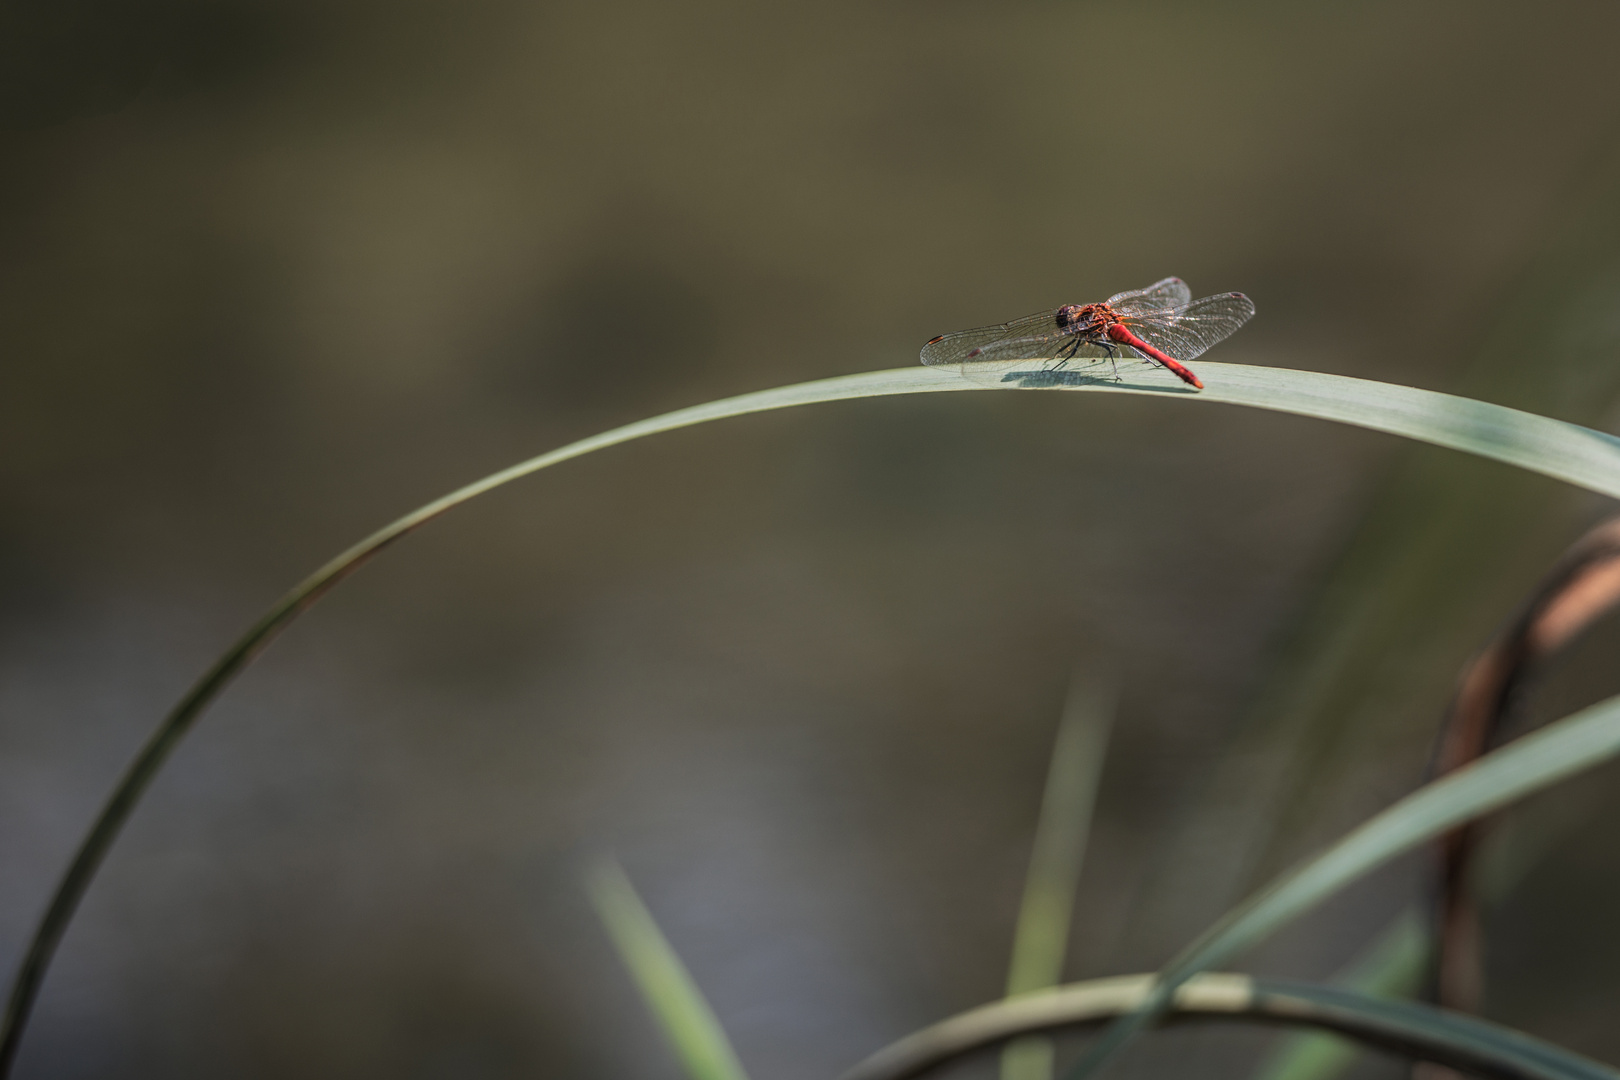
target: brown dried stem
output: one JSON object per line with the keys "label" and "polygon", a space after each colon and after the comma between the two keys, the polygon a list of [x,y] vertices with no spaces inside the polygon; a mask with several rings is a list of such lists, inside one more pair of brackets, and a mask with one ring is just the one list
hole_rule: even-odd
{"label": "brown dried stem", "polygon": [[[1442,776],[1481,757],[1497,738],[1522,688],[1541,665],[1568,645],[1593,623],[1620,604],[1620,518],[1593,528],[1567,551],[1504,630],[1465,668],[1438,742],[1431,773]],[[1435,1001],[1449,1009],[1477,1012],[1484,985],[1479,911],[1467,885],[1478,826],[1468,824],[1447,834],[1440,843],[1441,862],[1436,909]]]}

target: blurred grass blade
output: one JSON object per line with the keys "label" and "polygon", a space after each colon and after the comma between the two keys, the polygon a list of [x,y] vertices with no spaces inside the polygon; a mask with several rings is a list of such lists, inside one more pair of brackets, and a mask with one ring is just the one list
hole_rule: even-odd
{"label": "blurred grass blade", "polygon": [[1282,980],[1254,979],[1255,1008],[1277,1014],[1309,1015],[1320,1026],[1352,1031],[1368,1041],[1397,1052],[1448,1065],[1471,1075],[1517,1076],[1545,1080],[1616,1080],[1614,1068],[1507,1027],[1434,1007],[1373,997],[1343,988],[1319,986]]}
{"label": "blurred grass blade", "polygon": [[1176,988],[1190,977],[1225,962],[1352,881],[1385,862],[1464,823],[1620,754],[1620,697],[1615,697],[1551,724],[1425,786],[1374,816],[1317,856],[1300,864],[1233,910],[1168,965],[1143,1007],[1117,1021],[1070,1073],[1072,1080],[1090,1075],[1164,1011]]}
{"label": "blurred grass blade", "polygon": [[1077,878],[1083,861],[1099,781],[1114,714],[1116,692],[1112,680],[1077,676],[1068,696],[1053,749],[1017,927],[1007,986],[1008,996],[1058,985],[1066,952]]}
{"label": "blurred grass blade", "polygon": [[[1169,1007],[1179,1015],[1211,1021],[1238,1020],[1331,1029],[1386,1051],[1501,1080],[1617,1080],[1620,1076],[1613,1068],[1501,1025],[1421,1004],[1380,999],[1346,989],[1209,971],[1189,979],[1175,994]],[[1078,983],[1003,1000],[950,1017],[879,1050],[844,1074],[841,1080],[912,1080],[1004,1040],[1037,1033],[1099,1024],[1138,1008],[1151,994],[1155,976],[1129,975]]]}
{"label": "blurred grass blade", "polygon": [[[1032,854],[1016,929],[1006,993],[1009,997],[1055,986],[1060,983],[1072,919],[1073,901],[1085,851],[1108,740],[1114,717],[1117,687],[1113,677],[1100,677],[1094,672],[1077,672],[1072,680],[1052,752]],[[1049,1080],[1053,1073],[1053,1045],[1047,1037],[1031,1037],[1014,1041],[1002,1051],[1001,1080]]]}
{"label": "blurred grass blade", "polygon": [[591,901],[649,1009],[670,1044],[690,1080],[748,1080],[745,1073],[719,1023],[684,965],[666,940],[620,865],[605,859],[592,868],[586,880]]}
{"label": "blurred grass blade", "polygon": [[[1416,993],[1426,973],[1434,938],[1428,920],[1416,905],[1396,917],[1346,968],[1335,975],[1332,984],[1373,996],[1404,998]],[[1494,860],[1481,859],[1482,880],[1476,886],[1483,904],[1495,903],[1508,894],[1541,855],[1576,822],[1587,820],[1585,815],[1575,814],[1508,835],[1496,830],[1491,835],[1512,852],[1497,848]],[[1354,1059],[1355,1045],[1340,1037],[1320,1034],[1300,1034],[1283,1038],[1257,1071],[1253,1080],[1334,1080]]]}
{"label": "blurred grass blade", "polygon": [[[1421,982],[1432,941],[1423,917],[1414,906],[1395,918],[1371,944],[1333,979],[1333,984],[1368,996],[1401,998],[1411,995]],[[1254,1080],[1334,1080],[1352,1063],[1358,1051],[1356,1044],[1343,1036],[1313,1033],[1288,1036],[1270,1053],[1255,1074]]]}
{"label": "blurred grass blade", "polygon": [[[647,436],[728,417],[811,404],[866,397],[983,389],[951,371],[915,366],[797,384],[710,402],[613,429],[516,464],[437,499],[375,532],[324,565],[282,597],[212,664],[163,720],[122,777],[76,853],[47,906],[15,976],[0,1032],[0,1078],[9,1075],[21,1035],[54,951],[107,851],[165,760],[203,711],[295,618],[375,554],[427,522],[480,495],[561,462]],[[1244,405],[1358,425],[1484,456],[1620,499],[1620,440],[1597,431],[1484,402],[1401,386],[1293,370],[1200,362],[1208,389],[1195,394],[1166,372],[1149,368],[1122,385],[1105,382],[1062,387],[1086,392],[1149,394],[1171,401]]]}
{"label": "blurred grass blade", "polygon": [[[1293,616],[1275,629],[1273,654],[1200,797],[1188,800],[1175,841],[1162,852],[1131,926],[1133,940],[1162,940],[1206,924],[1294,861],[1314,836],[1335,835],[1372,813],[1366,773],[1390,760],[1421,761],[1430,751],[1433,712],[1453,692],[1456,664],[1479,646],[1482,632],[1522,602],[1522,593],[1591,521],[1592,503],[1525,473],[1502,474],[1462,457],[1411,444],[1390,456],[1337,554],[1327,558]],[[1547,219],[1521,267],[1480,299],[1478,318],[1446,379],[1452,392],[1611,431],[1620,407],[1620,219],[1620,141],[1608,141],[1571,176],[1566,196]],[[1525,343],[1535,341],[1534,360],[1527,363]]]}

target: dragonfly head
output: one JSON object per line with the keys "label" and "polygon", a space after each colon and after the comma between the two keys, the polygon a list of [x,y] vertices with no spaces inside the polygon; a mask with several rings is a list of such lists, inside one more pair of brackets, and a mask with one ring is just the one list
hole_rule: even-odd
{"label": "dragonfly head", "polygon": [[1055,313],[1055,320],[1058,329],[1064,331],[1072,331],[1082,328],[1087,321],[1084,316],[1085,307],[1070,304],[1059,307]]}

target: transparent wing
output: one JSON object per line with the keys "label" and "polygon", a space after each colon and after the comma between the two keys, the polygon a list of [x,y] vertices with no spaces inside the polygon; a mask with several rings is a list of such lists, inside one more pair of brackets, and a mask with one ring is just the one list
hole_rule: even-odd
{"label": "transparent wing", "polygon": [[1109,299],[1108,304],[1116,312],[1123,315],[1169,310],[1185,307],[1192,301],[1190,289],[1182,279],[1170,276],[1146,288],[1119,293]]}
{"label": "transparent wing", "polygon": [[1172,310],[1148,312],[1125,316],[1122,321],[1142,340],[1184,363],[1191,361],[1239,329],[1255,312],[1254,304],[1242,293],[1229,293],[1203,298]]}
{"label": "transparent wing", "polygon": [[923,346],[921,361],[928,366],[955,367],[969,380],[993,386],[1040,387],[1085,385],[1102,381],[1119,382],[1122,370],[1153,365],[1138,365],[1135,351],[1103,344],[1094,339],[1059,329],[1056,311],[1039,313],[1009,323],[972,329],[940,337]]}
{"label": "transparent wing", "polygon": [[936,338],[923,347],[920,357],[923,364],[931,366],[956,366],[961,364],[1008,360],[1050,359],[1076,346],[1074,333],[1059,328],[1055,311],[1047,311],[1002,324],[970,329]]}

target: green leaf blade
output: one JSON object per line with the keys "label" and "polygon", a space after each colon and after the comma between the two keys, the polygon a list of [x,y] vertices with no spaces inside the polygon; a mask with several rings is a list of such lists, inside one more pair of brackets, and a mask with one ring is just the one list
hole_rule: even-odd
{"label": "green leaf blade", "polygon": [[[201,714],[286,627],[330,590],[384,548],[442,514],[489,491],[562,462],[651,435],[724,418],[803,405],[859,398],[979,389],[981,385],[948,370],[916,366],[820,380],[741,395],[675,411],[598,434],[519,463],[460,488],[395,520],[335,557],[284,595],[204,672],[158,726],[119,781],[75,854],[52,896],[19,965],[0,1025],[0,1078],[9,1075],[23,1031],[58,944],[105,857],[156,774]],[[1347,423],[1473,453],[1620,499],[1620,439],[1590,429],[1483,402],[1409,388],[1319,373],[1200,362],[1208,389],[1195,393],[1160,369],[1139,369],[1128,383],[1098,381],[1061,388],[1094,392],[1150,394],[1170,400],[1244,405]]]}
{"label": "green leaf blade", "polygon": [[1053,748],[1017,928],[1006,993],[1010,996],[1057,985],[1061,980],[1077,883],[1084,857],[1114,713],[1114,686],[1099,679],[1077,677],[1068,697]]}
{"label": "green leaf blade", "polygon": [[1347,884],[1380,865],[1460,825],[1620,754],[1620,697],[1615,697],[1555,722],[1429,784],[1377,814],[1324,851],[1286,873],[1233,910],[1167,966],[1143,1007],[1119,1020],[1070,1073],[1072,1080],[1091,1075],[1163,1012],[1178,986],[1251,946]]}
{"label": "green leaf blade", "polygon": [[[1346,969],[1334,976],[1333,984],[1364,995],[1399,998],[1410,995],[1421,981],[1431,947],[1430,935],[1417,908],[1409,908],[1396,918]],[[1330,1034],[1314,1033],[1288,1036],[1270,1053],[1255,1074],[1254,1080],[1333,1080],[1346,1070],[1359,1050],[1348,1038]]]}
{"label": "green leaf blade", "polygon": [[[1092,673],[1076,673],[1065,703],[1052,753],[1016,930],[1006,992],[1009,997],[1059,985],[1067,950],[1075,893],[1084,858],[1115,709],[1115,680]],[[1055,1052],[1050,1038],[1032,1037],[1013,1041],[1002,1050],[1001,1080],[1050,1080],[1054,1073]]]}
{"label": "green leaf blade", "polygon": [[1309,371],[1200,361],[1206,389],[1193,393],[1168,373],[1155,369],[1136,372],[1119,384],[1089,381],[1046,387],[1042,389],[1155,395],[1169,400],[1237,405],[1322,419],[1398,435],[1515,465],[1620,499],[1620,438],[1589,428],[1474,399],[1404,386]]}
{"label": "green leaf blade", "polygon": [[645,906],[621,866],[606,859],[592,868],[586,882],[589,896],[616,949],[634,979],[644,1001],[690,1080],[747,1080],[747,1076],[720,1023],[691,976]]}

